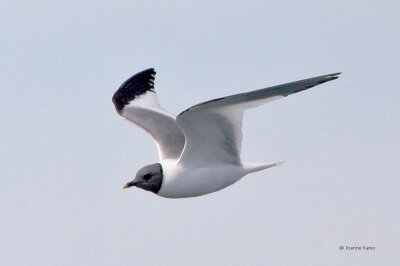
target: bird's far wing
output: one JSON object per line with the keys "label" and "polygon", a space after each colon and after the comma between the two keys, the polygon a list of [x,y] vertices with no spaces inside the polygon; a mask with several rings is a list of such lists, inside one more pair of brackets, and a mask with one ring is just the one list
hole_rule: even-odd
{"label": "bird's far wing", "polygon": [[240,156],[242,140],[242,121],[244,110],[250,108],[284,97],[297,92],[305,90],[328,81],[336,79],[340,73],[334,73],[271,87],[216,99],[195,105],[186,110],[179,115],[176,120],[185,135],[185,145],[179,161],[181,163],[195,165],[199,167],[216,163],[237,164],[241,163]]}
{"label": "bird's far wing", "polygon": [[116,109],[119,115],[141,127],[153,137],[157,145],[160,160],[169,159],[178,159],[184,147],[185,139],[183,134],[177,125],[175,116],[170,114],[160,107],[154,89],[154,81],[155,73],[154,69],[148,69],[136,74],[123,83],[115,93],[112,99]]}

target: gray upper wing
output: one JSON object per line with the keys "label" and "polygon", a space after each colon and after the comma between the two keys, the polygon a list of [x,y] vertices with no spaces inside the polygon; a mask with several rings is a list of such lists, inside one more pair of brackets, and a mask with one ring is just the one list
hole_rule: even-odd
{"label": "gray upper wing", "polygon": [[245,109],[252,108],[270,101],[278,99],[310,88],[328,81],[336,79],[340,73],[334,73],[275,86],[263,89],[233,95],[208,101],[195,105],[184,111],[177,118],[177,123],[181,129],[185,136],[185,146],[179,161],[185,164],[193,164],[200,166],[217,163],[238,164],[241,162],[240,156],[242,139],[242,118]]}
{"label": "gray upper wing", "polygon": [[193,106],[180,113],[178,117],[182,115],[186,112],[195,110],[196,109],[200,109],[206,104],[208,109],[216,106],[220,107],[225,106],[250,103],[248,106],[251,107],[255,105],[250,102],[255,102],[261,99],[261,104],[269,102],[268,98],[279,96],[285,97],[291,94],[293,94],[313,87],[332,80],[337,79],[340,72],[337,73],[329,74],[307,79],[297,81],[274,86],[262,89],[252,91],[215,99],[200,103]]}

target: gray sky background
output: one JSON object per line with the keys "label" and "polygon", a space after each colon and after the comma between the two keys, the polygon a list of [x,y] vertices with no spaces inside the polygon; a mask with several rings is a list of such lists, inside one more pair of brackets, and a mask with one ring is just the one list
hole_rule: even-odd
{"label": "gray sky background", "polygon": [[[400,5],[398,1],[86,1],[82,3],[67,1],[3,1],[0,5],[1,96],[0,181],[0,265],[400,265],[399,247],[400,243],[400,122],[399,85]],[[161,104],[175,114],[196,103],[218,97],[339,71],[343,73],[339,79],[247,112],[244,124],[243,159],[249,161],[287,161],[283,166],[256,173],[217,193],[191,199],[169,200],[138,189],[121,190],[123,184],[131,179],[141,166],[157,161],[156,148],[151,138],[140,129],[122,120],[115,111],[110,98],[122,82],[133,74],[149,67],[157,68],[156,87]],[[339,251],[340,246],[376,246],[376,251]]]}

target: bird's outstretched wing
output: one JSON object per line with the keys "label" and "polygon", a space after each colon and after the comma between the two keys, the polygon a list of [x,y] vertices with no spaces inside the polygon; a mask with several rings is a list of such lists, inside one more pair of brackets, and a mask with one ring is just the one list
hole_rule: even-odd
{"label": "bird's outstretched wing", "polygon": [[154,79],[156,72],[151,68],[136,74],[123,83],[115,93],[112,99],[118,113],[124,118],[136,124],[152,135],[157,145],[160,160],[167,159],[178,159],[183,149],[185,141],[185,137],[177,125],[175,116],[170,114],[160,107],[154,89]]}
{"label": "bird's outstretched wing", "polygon": [[284,97],[297,92],[305,90],[328,81],[336,79],[340,73],[334,73],[271,87],[216,99],[195,105],[186,110],[179,115],[176,120],[185,135],[185,145],[179,161],[184,165],[194,165],[198,167],[207,165],[224,163],[229,164],[241,164],[240,156],[242,140],[242,121],[244,110],[250,108]]}

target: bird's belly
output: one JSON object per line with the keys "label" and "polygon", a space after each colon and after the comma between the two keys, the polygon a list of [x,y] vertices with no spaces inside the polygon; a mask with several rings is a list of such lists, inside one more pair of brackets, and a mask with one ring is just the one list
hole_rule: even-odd
{"label": "bird's belly", "polygon": [[225,166],[211,167],[206,167],[193,169],[181,167],[174,167],[170,169],[165,169],[164,172],[163,182],[160,190],[157,194],[163,197],[172,198],[194,197],[199,196],[217,191],[231,185],[240,179],[245,174],[242,167],[237,165],[223,165]]}

